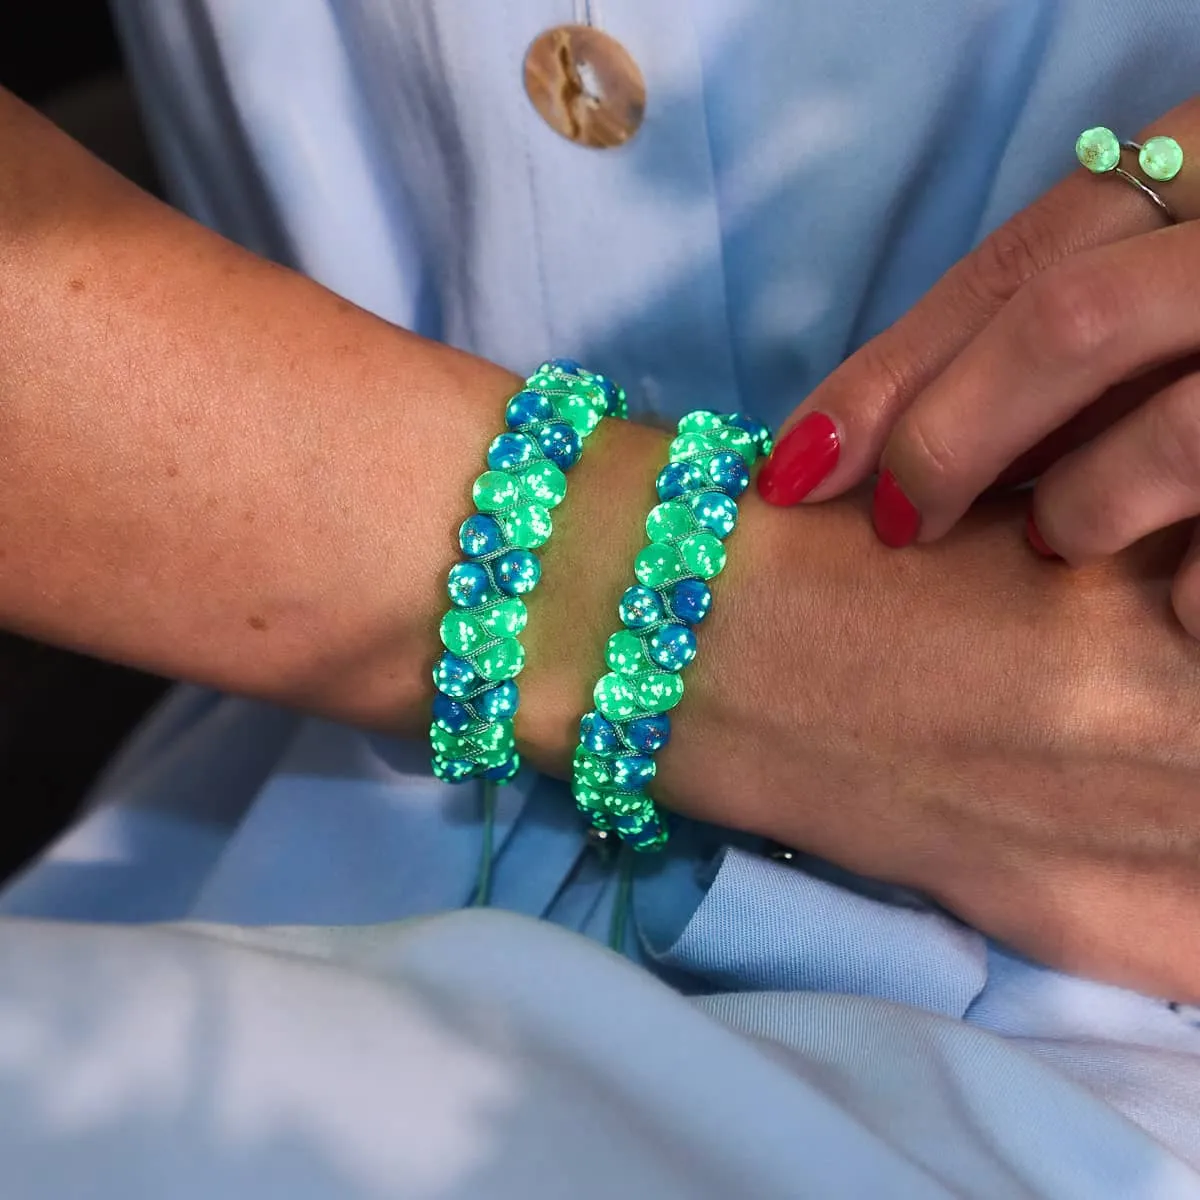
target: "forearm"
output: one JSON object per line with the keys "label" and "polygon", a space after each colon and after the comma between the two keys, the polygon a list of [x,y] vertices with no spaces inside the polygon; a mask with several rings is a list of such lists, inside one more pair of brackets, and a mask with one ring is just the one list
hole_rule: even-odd
{"label": "forearm", "polygon": [[7,163],[0,201],[0,623],[41,637],[172,674],[376,724],[412,725],[429,687],[427,669],[464,500],[514,381],[505,371],[394,329],[301,277],[249,255],[138,192],[7,97],[0,105],[0,156]]}
{"label": "forearm", "polygon": [[[502,421],[503,401],[521,382],[499,367],[395,329],[300,276],[246,253],[136,190],[11,98],[0,95],[0,159],[13,164],[0,189],[0,625],[156,671],[383,729],[416,733],[426,724],[447,568],[457,558],[456,530],[470,510],[470,486]],[[543,553],[544,583],[531,598],[530,663],[523,678],[522,740],[532,760],[563,771],[569,748],[638,539],[666,438],[660,431],[606,421],[573,473],[568,501],[553,513],[557,533]],[[556,633],[556,613],[570,613],[581,635],[567,642]]]}

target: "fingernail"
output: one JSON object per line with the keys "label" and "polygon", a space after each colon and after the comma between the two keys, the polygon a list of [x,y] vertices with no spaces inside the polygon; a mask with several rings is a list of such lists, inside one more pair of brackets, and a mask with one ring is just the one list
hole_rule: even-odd
{"label": "fingernail", "polygon": [[1027,539],[1035,551],[1044,558],[1057,559],[1061,557],[1046,543],[1037,526],[1033,513],[1030,512],[1027,519],[1025,532]]}
{"label": "fingernail", "polygon": [[758,475],[757,486],[762,498],[773,505],[788,506],[799,502],[829,475],[838,461],[840,446],[836,428],[832,420],[823,413],[815,412],[808,415],[782,438]]}
{"label": "fingernail", "polygon": [[902,548],[910,544],[917,536],[920,526],[920,514],[904,493],[890,470],[884,470],[880,476],[874,493],[872,505],[872,519],[876,533],[884,544],[893,548]]}

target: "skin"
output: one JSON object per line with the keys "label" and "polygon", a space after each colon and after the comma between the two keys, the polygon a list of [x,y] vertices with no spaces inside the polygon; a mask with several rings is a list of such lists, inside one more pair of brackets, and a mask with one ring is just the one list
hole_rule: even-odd
{"label": "skin", "polygon": [[[444,583],[471,486],[517,378],[503,369],[393,328],[297,275],[254,258],[131,188],[11,98],[0,96],[0,625],[57,643],[363,726],[420,736],[426,731]],[[806,511],[773,509],[750,491],[656,785],[673,808],[811,850],[858,870],[923,889],[977,926],[1050,963],[1183,1000],[1200,1000],[1200,846],[1200,651],[1169,617],[1170,536],[1076,576],[1030,555],[1011,503],[982,510],[946,539],[899,556],[876,545],[859,498]],[[564,775],[653,494],[668,435],[611,421],[592,438],[543,556],[543,583],[532,596],[519,730],[524,753],[541,768]]]}
{"label": "skin", "polygon": [[[1169,183],[1148,182],[1171,204],[1181,223],[1169,226],[1152,203],[1119,178],[1098,179],[1081,168],[999,229],[956,266],[902,319],[854,355],[809,396],[789,422],[789,428],[813,413],[825,413],[838,431],[837,464],[806,498],[816,501],[842,495],[878,470],[890,471],[919,515],[918,542],[936,542],[956,527],[976,499],[993,485],[1039,476],[1031,501],[1035,526],[1048,550],[1075,568],[1109,557],[1154,532],[1200,515],[1200,313],[1196,281],[1200,274],[1200,99],[1193,99],[1165,115],[1137,136],[1172,135],[1185,149],[1184,169]],[[1200,637],[1200,543],[1195,536],[1181,548],[1173,591],[1173,606],[1184,628]],[[1136,157],[1125,155],[1124,166],[1137,174]]]}

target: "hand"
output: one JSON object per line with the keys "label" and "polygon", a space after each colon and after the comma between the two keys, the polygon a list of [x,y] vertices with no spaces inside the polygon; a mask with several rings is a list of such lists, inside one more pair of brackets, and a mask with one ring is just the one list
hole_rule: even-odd
{"label": "hand", "polygon": [[[1081,168],[997,231],[955,267],[901,320],[850,358],[801,405],[760,480],[763,495],[775,504],[836,497],[880,468],[873,513],[877,531],[890,546],[941,539],[990,485],[1041,475],[1033,496],[1029,536],[1036,546],[1077,566],[1111,555],[1155,530],[1200,513],[1200,221],[1200,212],[1200,98],[1164,116],[1142,135],[1171,134],[1189,155],[1178,178],[1156,186],[1183,222],[1167,227],[1153,203],[1119,178],[1095,178]],[[1173,605],[1186,628],[1200,637],[1200,542],[1194,540],[1174,583]]]}
{"label": "hand", "polygon": [[812,852],[860,873],[924,891],[968,923],[1042,962],[1172,999],[1200,1001],[1200,649],[1170,616],[1169,573],[1182,547],[1178,531],[1157,535],[1108,563],[1075,574],[1056,570],[1030,554],[1022,539],[1019,501],[987,503],[954,534],[919,555],[895,555],[877,544],[858,505],[838,504],[785,514],[748,502],[680,712],[674,739],[663,755],[663,793],[671,803],[701,818],[732,824]]}
{"label": "hand", "polygon": [[[1181,1000],[1200,1001],[1200,647],[1169,616],[1169,572],[1181,549],[1178,530],[1156,536],[1112,561],[1074,574],[1058,570],[1030,553],[1022,538],[1019,501],[993,501],[966,519],[960,530],[917,555],[897,555],[879,545],[856,502],[781,512],[748,492],[716,594],[656,778],[656,795],[672,809],[810,851],[862,874],[921,889],[974,926],[1051,965]],[[667,439],[653,430],[615,424],[597,432],[595,450],[576,467],[560,533],[545,550],[543,582],[532,599],[520,731],[532,762],[565,776],[620,592],[626,586]]]}

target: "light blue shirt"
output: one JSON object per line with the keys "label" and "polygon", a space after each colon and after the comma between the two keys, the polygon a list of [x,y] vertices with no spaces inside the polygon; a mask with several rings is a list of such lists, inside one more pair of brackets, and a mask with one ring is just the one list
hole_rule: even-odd
{"label": "light blue shirt", "polygon": [[[19,1111],[27,1196],[49,1196],[64,1146],[116,1196],[157,1195],[136,1165],[157,1152],[165,1171],[192,1171],[197,1194],[252,1195],[257,1180],[309,1179],[286,1195],[922,1195],[1200,1196],[1200,1048],[1195,1013],[1027,964],[926,904],[810,862],[799,869],[771,861],[757,843],[686,822],[663,859],[639,867],[627,952],[675,990],[558,931],[484,913],[374,930],[374,924],[458,909],[470,897],[480,854],[478,794],[431,779],[424,748],[193,690],[180,690],[111,769],[82,820],[0,898],[3,913],[94,922],[170,921],[364,927],[290,935],[289,948],[323,960],[320,970],[279,955],[275,933],[235,947],[185,931],[0,925],[0,1112]],[[382,316],[525,371],[550,354],[570,355],[621,380],[642,417],[738,407],[777,422],[847,353],[894,319],[979,238],[1062,177],[1078,130],[1100,122],[1129,133],[1188,96],[1200,74],[1200,9],[1190,0],[845,0],[840,5],[612,0],[581,6],[631,51],[648,81],[646,124],[622,150],[585,151],[548,130],[521,90],[521,60],[536,33],[578,16],[568,0],[290,0],[286,9],[256,0],[121,0],[116,6],[165,174],[180,205],[235,239],[293,265]],[[193,1052],[219,1054],[223,1020],[269,1030],[271,1045],[234,1040],[248,1072],[296,1072],[296,1087],[328,1094],[277,1125],[237,1104],[214,1125],[218,1092],[194,1070],[163,1112],[173,1159],[151,1149],[141,1112],[107,1130],[125,1157],[82,1139],[38,1059],[4,1058],[12,1028],[69,1048],[82,1015],[71,989],[103,1010],[127,1003],[133,973],[166,980],[176,968],[192,983],[137,993],[145,1013],[156,1011],[155,992],[198,1013]],[[445,1061],[470,1060],[491,1080],[478,1102],[497,1112],[528,1084],[529,1121],[572,1118],[611,1149],[592,1166],[576,1135],[521,1141],[457,1191],[411,1184],[420,1135],[443,1136],[415,1090],[379,1065],[424,1019],[406,999],[412,988],[445,1012]],[[613,869],[588,850],[564,787],[528,773],[500,794],[492,903],[605,941],[617,888]],[[372,1129],[332,1155],[357,1164],[345,1178],[302,1153],[301,1129],[333,1138],[339,1121]],[[318,1015],[362,1030],[361,1064],[329,1066]],[[377,1142],[398,1136],[368,1114],[398,1104],[415,1144],[390,1158]],[[269,1146],[260,1170],[221,1175],[238,1138]],[[215,1007],[191,994],[246,973],[255,981]],[[456,1149],[473,1126],[468,1070],[453,1127]],[[465,1013],[478,991],[490,995],[501,1035]],[[96,1076],[137,1091],[118,1060]],[[389,946],[383,975],[355,949]],[[541,1088],[555,1053],[573,1069]],[[269,1018],[259,993],[291,998]],[[546,1168],[536,1188],[527,1175],[530,1154]]]}

